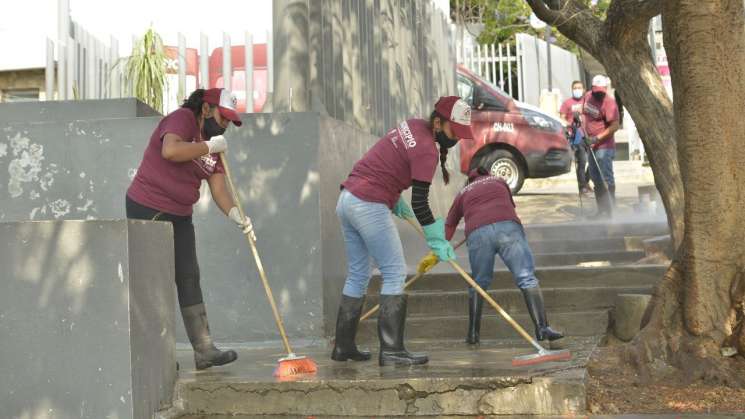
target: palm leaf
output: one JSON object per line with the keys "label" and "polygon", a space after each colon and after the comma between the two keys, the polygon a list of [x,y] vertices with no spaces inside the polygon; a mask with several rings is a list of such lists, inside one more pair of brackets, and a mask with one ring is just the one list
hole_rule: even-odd
{"label": "palm leaf", "polygon": [[162,38],[151,28],[133,45],[132,54],[126,61],[125,78],[132,87],[131,94],[158,111],[163,113],[163,96],[166,77],[166,56]]}

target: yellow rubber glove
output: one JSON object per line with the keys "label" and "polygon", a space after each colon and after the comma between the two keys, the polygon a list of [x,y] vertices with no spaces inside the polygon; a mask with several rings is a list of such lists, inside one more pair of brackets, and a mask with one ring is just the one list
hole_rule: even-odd
{"label": "yellow rubber glove", "polygon": [[421,274],[427,272],[439,262],[438,257],[432,252],[430,252],[420,260],[417,271]]}

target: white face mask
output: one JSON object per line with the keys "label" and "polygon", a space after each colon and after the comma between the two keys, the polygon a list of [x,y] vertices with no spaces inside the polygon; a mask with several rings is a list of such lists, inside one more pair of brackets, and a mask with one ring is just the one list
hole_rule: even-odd
{"label": "white face mask", "polygon": [[583,89],[573,89],[572,94],[575,99],[577,99],[581,98],[584,92]]}

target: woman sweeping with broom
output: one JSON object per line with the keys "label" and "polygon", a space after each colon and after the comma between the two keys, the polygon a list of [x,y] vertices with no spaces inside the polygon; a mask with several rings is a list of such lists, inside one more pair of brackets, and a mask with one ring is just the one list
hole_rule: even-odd
{"label": "woman sweeping with broom", "polygon": [[[371,358],[370,352],[357,350],[355,337],[371,273],[370,258],[379,266],[383,280],[380,295],[380,312],[378,320],[378,334],[380,342],[379,365],[422,365],[428,362],[427,355],[407,352],[403,342],[407,303],[403,287],[407,272],[400,238],[390,212],[402,218],[416,217],[424,231],[428,245],[441,261],[455,259],[454,249],[446,239],[443,219],[434,219],[428,202],[429,188],[438,164],[442,166],[444,181],[450,181],[445,165],[448,149],[456,145],[460,138],[472,139],[470,124],[471,108],[456,96],[440,97],[428,121],[421,119],[410,119],[401,123],[378,141],[355,165],[347,180],[342,183],[336,211],[341,223],[346,248],[348,272],[337,317],[335,346],[330,358],[337,361],[365,361]],[[412,187],[411,207],[401,198],[401,192]]]}
{"label": "woman sweeping with broom", "polygon": [[[521,222],[515,211],[515,205],[508,185],[502,179],[492,176],[482,167],[470,172],[467,185],[457,195],[449,211],[445,226],[447,239],[451,240],[461,219],[465,216],[465,231],[471,267],[476,283],[486,291],[493,280],[495,256],[499,255],[512,274],[516,284],[522,293],[535,328],[536,339],[553,341],[563,337],[562,333],[555,331],[549,326],[545,311],[543,297],[535,272],[533,255],[527,242]],[[469,288],[469,321],[466,342],[470,344],[477,344],[480,340],[480,324],[484,299],[473,288]],[[431,253],[422,259],[418,270],[422,271],[438,262],[438,255]]]}
{"label": "woman sweeping with broom", "polygon": [[192,221],[192,208],[199,198],[199,189],[203,179],[208,182],[213,199],[218,206],[244,233],[254,235],[249,217],[242,218],[226,186],[224,171],[219,156],[227,147],[223,134],[231,121],[239,127],[242,123],[235,109],[235,98],[229,90],[215,88],[206,90],[200,89],[193,92],[180,108],[163,118],[152,134],[139,167],[126,196],[126,212],[128,218],[167,221],[173,224],[175,256],[175,277],[179,303],[186,331],[193,348],[197,370],[230,363],[237,359],[237,353],[231,350],[222,351],[215,347],[211,338],[200,283],[200,275],[197,261],[194,228]]}

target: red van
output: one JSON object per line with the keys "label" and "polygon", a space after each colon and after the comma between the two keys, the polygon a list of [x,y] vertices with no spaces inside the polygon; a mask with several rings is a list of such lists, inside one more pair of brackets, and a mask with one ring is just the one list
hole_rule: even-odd
{"label": "red van", "polygon": [[525,178],[544,178],[563,174],[570,171],[573,154],[564,133],[563,123],[536,107],[516,101],[504,91],[459,65],[457,69],[457,84],[459,95],[473,107],[471,119],[474,141],[460,141],[460,150],[461,172],[466,173],[479,166],[486,168],[494,175],[504,178],[514,194],[520,190]]}

